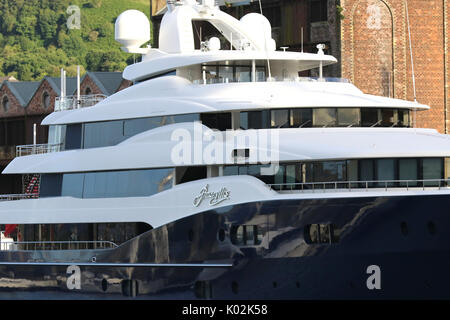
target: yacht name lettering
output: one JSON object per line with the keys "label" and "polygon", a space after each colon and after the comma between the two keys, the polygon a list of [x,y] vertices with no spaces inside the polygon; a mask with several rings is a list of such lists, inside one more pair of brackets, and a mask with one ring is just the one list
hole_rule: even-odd
{"label": "yacht name lettering", "polygon": [[197,208],[205,199],[210,198],[209,204],[212,205],[210,206],[216,205],[226,200],[230,200],[230,191],[229,191],[224,187],[223,187],[217,192],[208,191],[209,185],[206,185],[201,191],[199,195],[198,196],[194,198],[193,205]]}

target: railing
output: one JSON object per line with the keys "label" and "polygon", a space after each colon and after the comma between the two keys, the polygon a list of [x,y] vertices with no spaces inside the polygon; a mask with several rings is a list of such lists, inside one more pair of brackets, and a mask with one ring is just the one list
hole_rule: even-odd
{"label": "railing", "polygon": [[3,242],[0,242],[0,246],[1,250],[27,251],[50,250],[78,250],[101,249],[113,249],[119,246],[113,242],[109,241],[26,241],[24,242],[4,242],[5,246],[3,246]]}
{"label": "railing", "polygon": [[[346,83],[350,83],[350,79],[341,78],[325,77],[321,78],[315,77],[295,77],[291,78],[285,77],[287,78],[281,77],[272,77],[264,80],[257,80],[257,82],[316,82],[325,82]],[[238,79],[230,78],[211,78],[207,79],[201,79],[193,80],[192,83],[197,84],[212,84],[233,83],[247,83],[252,81],[238,81]]]}
{"label": "railing", "polygon": [[35,199],[39,198],[39,194],[30,193],[28,194],[12,194],[0,195],[0,202],[3,201],[9,201],[27,199]]}
{"label": "railing", "polygon": [[27,156],[25,155],[44,154],[54,152],[59,152],[61,149],[62,145],[61,143],[59,144],[46,144],[26,145],[22,145],[16,146],[16,157]]}
{"label": "railing", "polygon": [[55,102],[55,106],[54,111],[59,111],[76,109],[93,106],[99,102],[106,98],[106,96],[102,94],[96,94],[92,95],[82,95],[78,101],[77,96],[56,97]]}
{"label": "railing", "polygon": [[386,191],[395,190],[417,190],[438,189],[438,190],[450,188],[450,179],[426,179],[422,180],[393,180],[355,181],[346,181],[324,182],[302,183],[294,183],[272,184],[266,185],[271,189],[278,191],[314,192],[346,191],[361,191],[382,190]]}

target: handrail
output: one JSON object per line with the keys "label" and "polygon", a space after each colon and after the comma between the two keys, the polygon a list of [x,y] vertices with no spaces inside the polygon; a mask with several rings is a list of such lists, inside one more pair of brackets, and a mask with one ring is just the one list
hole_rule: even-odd
{"label": "handrail", "polygon": [[27,251],[48,250],[74,250],[103,249],[110,249],[119,247],[117,244],[111,241],[105,241],[102,240],[98,241],[27,241],[5,242],[0,241],[1,247],[0,245],[1,250],[10,250],[19,251],[23,250]]}
{"label": "handrail", "polygon": [[42,144],[20,145],[16,146],[16,157],[27,156],[25,155],[44,154],[53,152],[57,152],[61,151],[62,143],[58,143],[60,144]]}
{"label": "handrail", "polygon": [[93,94],[91,95],[81,95],[78,100],[78,96],[72,96],[56,97],[54,111],[59,111],[76,109],[93,106],[106,98],[106,95],[100,94]]}
{"label": "handrail", "polygon": [[268,188],[278,191],[289,191],[312,192],[319,190],[325,192],[328,190],[336,190],[343,191],[362,190],[369,191],[375,189],[382,189],[386,191],[390,190],[406,189],[407,191],[420,189],[424,190],[428,189],[437,188],[440,190],[443,188],[450,188],[450,178],[448,179],[433,179],[411,180],[380,180],[358,181],[344,181],[322,182],[293,183],[271,184],[267,184]]}
{"label": "handrail", "polygon": [[[264,81],[256,81],[259,82],[317,82],[351,83],[349,79],[343,78],[324,77],[320,79],[313,77],[294,77],[290,78],[280,77],[273,77],[262,80]],[[210,78],[208,79],[198,79],[192,80],[192,84],[211,84],[232,83],[248,83],[252,81],[238,81],[238,79],[230,78]]]}

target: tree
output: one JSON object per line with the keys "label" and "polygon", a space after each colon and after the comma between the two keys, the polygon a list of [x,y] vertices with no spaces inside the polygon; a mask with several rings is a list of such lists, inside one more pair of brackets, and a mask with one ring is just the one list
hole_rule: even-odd
{"label": "tree", "polygon": [[54,12],[49,9],[44,9],[40,11],[38,25],[39,32],[41,37],[45,42],[47,44],[51,42],[55,42],[57,34],[58,29],[58,25],[59,15],[55,12]]}

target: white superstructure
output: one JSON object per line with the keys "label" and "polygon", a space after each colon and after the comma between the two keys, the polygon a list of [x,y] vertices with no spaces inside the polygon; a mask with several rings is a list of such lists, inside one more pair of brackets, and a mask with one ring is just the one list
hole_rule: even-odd
{"label": "white superstructure", "polygon": [[[300,77],[299,72],[323,67],[337,61],[320,50],[318,54],[278,51],[270,33],[270,23],[261,15],[252,13],[238,20],[220,11],[213,1],[184,0],[170,3],[161,25],[159,48],[142,47],[149,39],[149,26],[142,15],[135,11],[123,13],[116,22],[116,36],[126,51],[143,54],[142,61],[124,69],[123,78],[136,82],[133,86],[111,96],[92,107],[53,112],[41,124],[50,126],[51,143],[61,145],[62,151],[28,155],[13,159],[3,174],[40,174],[46,182],[41,182],[41,198],[0,202],[0,224],[38,224],[124,222],[130,221],[145,222],[155,227],[207,210],[246,202],[288,199],[405,195],[447,193],[447,159],[450,155],[450,139],[434,130],[413,128],[414,113],[430,107],[417,103],[365,94],[344,79],[308,78]],[[123,192],[116,196],[113,191],[100,195],[99,190],[111,190],[109,185],[122,186],[130,181],[119,175],[129,170],[138,175],[141,170],[155,170],[169,170],[154,193],[130,195]],[[270,184],[248,174],[227,174],[232,166],[259,165],[263,162],[254,154],[269,154],[265,162],[277,163],[260,176],[272,177]],[[173,132],[182,132],[202,145],[199,158],[193,145],[191,155],[181,162],[174,158],[174,149],[179,148],[180,137]],[[200,45],[197,49],[192,21],[208,21],[223,36],[196,40]],[[400,169],[391,177],[389,162],[371,164],[387,170],[384,176],[377,170],[374,179],[364,178],[366,162],[374,159],[392,159]],[[226,188],[230,195],[217,204],[204,201],[197,206],[195,200],[205,186],[214,192]],[[416,167],[431,169],[404,179],[401,159],[417,159]],[[181,177],[193,167],[205,167],[205,175],[185,182]],[[337,181],[315,179],[314,165],[324,172],[336,172]],[[204,157],[211,142],[216,141],[217,150],[223,150],[223,157]],[[432,167],[434,162],[420,159],[439,159],[443,162],[442,174],[435,174]],[[86,197],[86,188],[95,188],[100,175],[107,184]],[[277,164],[284,166],[285,173],[281,178]],[[326,183],[333,187],[315,190]],[[47,184],[50,178],[58,181],[53,185]],[[43,196],[43,187],[52,191]],[[294,180],[289,173],[293,165]],[[93,179],[93,184],[86,184],[87,179]],[[266,145],[260,140],[267,136]],[[245,156],[237,156],[241,150]]]}

